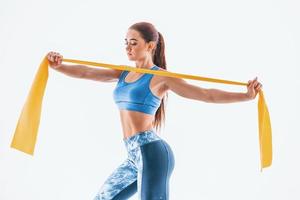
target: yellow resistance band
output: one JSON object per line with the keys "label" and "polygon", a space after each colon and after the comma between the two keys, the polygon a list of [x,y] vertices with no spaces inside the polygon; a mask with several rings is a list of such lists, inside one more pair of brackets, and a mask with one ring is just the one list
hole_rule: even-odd
{"label": "yellow resistance band", "polygon": [[[42,101],[48,78],[48,67],[49,63],[46,55],[41,63],[36,75],[29,94],[27,98],[19,119],[17,125],[11,145],[11,147],[33,156],[34,151],[40,119],[42,103]],[[261,169],[270,166],[272,162],[272,141],[271,126],[269,114],[262,90],[259,91],[258,110],[259,132],[260,155],[261,161]],[[137,68],[129,66],[124,66],[93,62],[68,59],[63,59],[64,62],[68,62],[115,69],[120,70],[133,71],[141,73],[147,73],[171,77],[191,79],[204,81],[247,86],[247,83],[238,82],[204,77],[170,72]]]}

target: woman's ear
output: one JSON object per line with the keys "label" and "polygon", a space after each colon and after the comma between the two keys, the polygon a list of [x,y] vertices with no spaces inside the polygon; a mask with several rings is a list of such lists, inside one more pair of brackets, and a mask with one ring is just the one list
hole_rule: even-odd
{"label": "woman's ear", "polygon": [[154,41],[150,41],[148,44],[148,49],[147,50],[151,52],[155,49],[155,47],[156,43]]}

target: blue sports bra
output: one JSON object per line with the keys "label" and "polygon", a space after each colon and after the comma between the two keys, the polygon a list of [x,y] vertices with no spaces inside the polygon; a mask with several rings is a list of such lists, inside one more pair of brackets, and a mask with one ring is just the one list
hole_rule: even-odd
{"label": "blue sports bra", "polygon": [[[125,78],[130,71],[123,71],[120,75],[119,80],[113,92],[113,98],[119,109],[122,109],[136,111],[146,113],[151,115],[155,114],[161,103],[161,99],[152,93],[149,87],[151,79],[153,76],[153,74],[148,74],[146,73],[139,77],[140,78],[133,82],[125,82]],[[150,70],[159,69],[155,64]]]}

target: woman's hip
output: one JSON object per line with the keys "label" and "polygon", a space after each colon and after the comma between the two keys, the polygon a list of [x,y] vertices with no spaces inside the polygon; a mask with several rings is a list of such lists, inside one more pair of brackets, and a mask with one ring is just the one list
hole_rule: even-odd
{"label": "woman's hip", "polygon": [[154,130],[151,129],[146,131],[140,132],[128,138],[123,140],[125,144],[128,154],[129,159],[133,161],[138,167],[143,165],[140,164],[147,165],[151,168],[159,168],[164,166],[172,170],[174,166],[174,155],[171,147],[165,140],[158,136]]}

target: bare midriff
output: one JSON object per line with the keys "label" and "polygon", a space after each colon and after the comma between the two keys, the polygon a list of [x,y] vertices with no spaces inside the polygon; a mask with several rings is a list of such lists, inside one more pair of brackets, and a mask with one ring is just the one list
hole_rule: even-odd
{"label": "bare midriff", "polygon": [[120,115],[123,133],[123,139],[127,138],[136,134],[143,131],[149,130],[153,128],[153,124],[152,124],[154,119],[154,115],[152,115],[136,111],[126,110],[120,110]]}

